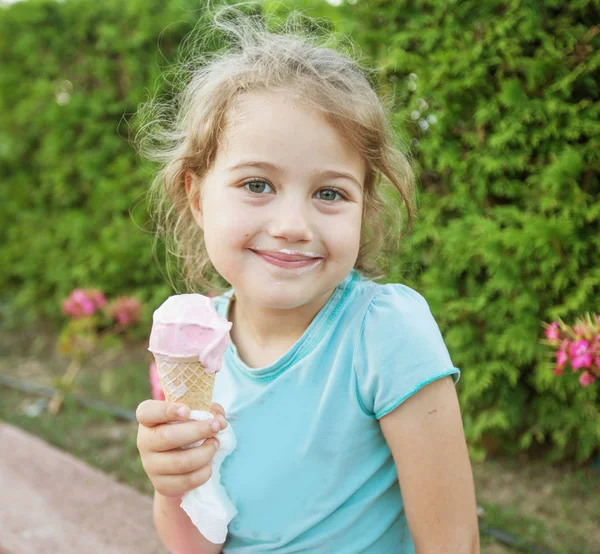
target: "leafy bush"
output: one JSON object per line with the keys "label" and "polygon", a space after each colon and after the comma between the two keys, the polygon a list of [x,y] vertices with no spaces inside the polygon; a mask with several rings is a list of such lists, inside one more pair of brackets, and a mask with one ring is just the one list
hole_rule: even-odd
{"label": "leafy bush", "polygon": [[169,292],[151,255],[152,236],[148,231],[146,210],[142,197],[150,179],[146,166],[140,165],[129,142],[129,118],[153,88],[161,70],[175,54],[176,48],[197,17],[193,10],[196,2],[126,1],[92,2],[88,0],[21,2],[0,9],[0,172],[2,179],[0,195],[0,292],[6,326],[16,326],[44,316],[60,321],[60,300],[77,286],[97,286],[113,296],[133,291],[150,306],[159,304]]}

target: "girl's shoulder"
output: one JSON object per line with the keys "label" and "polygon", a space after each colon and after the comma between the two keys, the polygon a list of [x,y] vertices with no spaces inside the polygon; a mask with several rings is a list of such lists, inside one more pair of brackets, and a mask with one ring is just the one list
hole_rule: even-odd
{"label": "girl's shoulder", "polygon": [[412,325],[424,318],[428,319],[432,317],[428,302],[418,291],[404,284],[394,283],[380,284],[361,276],[356,285],[355,299],[364,306],[364,310],[358,310],[363,312],[364,325],[391,325],[395,327],[408,323]]}
{"label": "girl's shoulder", "polygon": [[360,404],[364,412],[379,419],[431,381],[450,375],[456,384],[461,372],[453,364],[437,323],[426,300],[420,293],[405,285],[393,283],[383,285],[362,283],[358,286],[368,295],[369,301],[363,313],[360,331],[354,346],[353,367],[356,373]]}
{"label": "girl's shoulder", "polygon": [[425,298],[418,292],[407,285],[396,283],[380,284],[363,279],[357,285],[357,298],[363,297],[362,307],[353,311],[360,317],[355,353],[359,359],[362,355],[374,360],[381,353],[395,352],[404,356],[422,357],[425,352],[439,352],[441,358],[446,358],[447,350],[441,334],[440,328]]}

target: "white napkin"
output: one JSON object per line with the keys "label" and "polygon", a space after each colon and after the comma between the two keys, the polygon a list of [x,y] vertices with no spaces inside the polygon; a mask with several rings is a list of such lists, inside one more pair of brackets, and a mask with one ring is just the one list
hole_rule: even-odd
{"label": "white napkin", "polygon": [[[220,431],[217,435],[220,445],[212,460],[212,475],[206,483],[197,488],[190,491],[183,496],[181,506],[204,537],[211,542],[217,544],[224,543],[227,537],[228,525],[238,512],[221,483],[220,468],[223,461],[236,447],[237,441],[230,423],[227,428]],[[191,410],[189,418],[195,420],[213,419],[213,414],[209,412],[200,410]],[[205,440],[201,440],[187,448],[201,445]]]}

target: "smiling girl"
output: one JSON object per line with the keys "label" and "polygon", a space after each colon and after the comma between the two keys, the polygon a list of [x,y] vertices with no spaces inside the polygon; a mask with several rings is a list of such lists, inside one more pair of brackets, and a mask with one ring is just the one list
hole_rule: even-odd
{"label": "smiling girl", "polygon": [[[229,35],[231,48],[196,66],[170,120],[161,119],[166,129],[150,138],[162,147],[153,156],[164,164],[154,184],[160,230],[173,241],[190,290],[203,290],[213,269],[231,286],[213,301],[218,313],[232,322],[231,343],[215,382],[213,407],[222,428],[232,424],[239,445],[221,467],[222,482],[239,512],[230,524],[227,542],[216,546],[202,537],[179,506],[182,495],[210,478],[210,461],[219,444],[207,422],[185,421],[188,412],[178,413],[179,404],[148,400],[138,407],[138,444],[145,469],[155,488],[155,523],[162,540],[172,552],[247,554],[259,553],[479,553],[474,487],[455,387],[461,372],[454,366],[425,299],[406,285],[375,283],[377,254],[384,243],[386,203],[380,189],[383,181],[396,187],[411,217],[413,178],[407,158],[397,147],[386,110],[356,60],[320,44],[315,37],[291,30],[270,31],[264,18],[244,16],[228,7],[213,20],[214,26]],[[179,447],[212,437],[200,447],[183,450]]]}

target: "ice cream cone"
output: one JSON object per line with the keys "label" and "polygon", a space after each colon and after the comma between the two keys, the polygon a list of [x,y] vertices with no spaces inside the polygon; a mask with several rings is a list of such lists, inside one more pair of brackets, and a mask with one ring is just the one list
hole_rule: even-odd
{"label": "ice cream cone", "polygon": [[[210,407],[216,375],[223,367],[224,357],[230,341],[229,332],[233,324],[219,315],[211,299],[199,294],[182,294],[169,297],[154,313],[148,349],[155,357],[157,371],[166,400],[184,403],[191,408],[190,419],[200,421],[211,418]],[[216,544],[225,543],[229,524],[238,512],[221,483],[220,467],[225,457],[232,453],[237,444],[231,425],[219,432],[219,449],[211,461],[212,473],[210,479],[202,485],[185,493],[181,500],[181,507],[203,536]],[[180,447],[184,449],[202,444],[204,439],[191,445]]]}
{"label": "ice cream cone", "polygon": [[193,358],[177,358],[154,354],[158,373],[165,396],[167,401],[184,403],[194,410],[210,411],[210,406],[212,399],[215,377],[216,373],[207,373],[197,357]]}
{"label": "ice cream cone", "polygon": [[209,411],[214,387],[215,374],[221,370],[224,356],[230,340],[229,334],[232,324],[218,314],[210,298],[197,294],[183,294],[169,297],[153,314],[153,323],[149,341],[149,349],[155,357],[157,369],[166,400],[185,403],[193,410]]}

